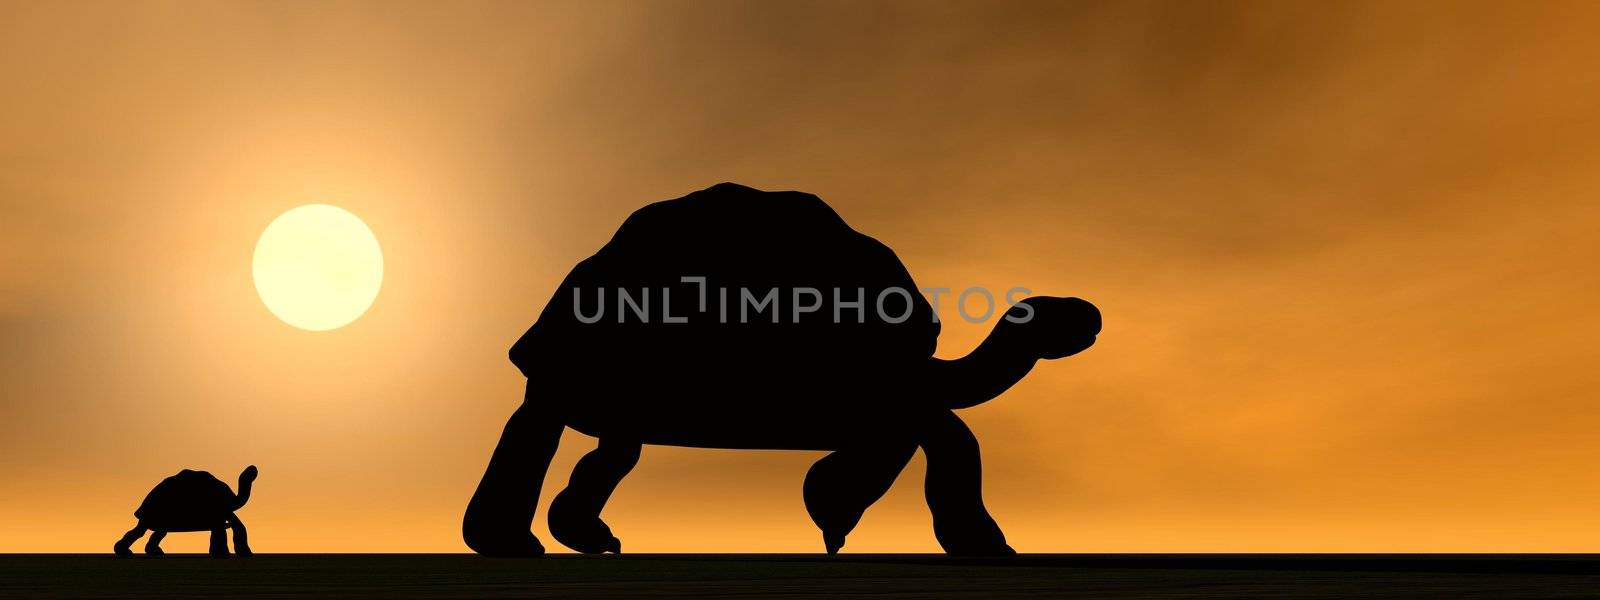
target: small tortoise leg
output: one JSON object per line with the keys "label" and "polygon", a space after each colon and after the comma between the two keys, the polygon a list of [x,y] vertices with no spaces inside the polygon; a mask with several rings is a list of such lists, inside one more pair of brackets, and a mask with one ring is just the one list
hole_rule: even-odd
{"label": "small tortoise leg", "polygon": [[231,515],[230,520],[231,528],[233,536],[233,543],[235,552],[242,557],[248,557],[254,554],[249,546],[247,532],[245,525],[236,515]]}
{"label": "small tortoise leg", "polygon": [[601,511],[616,487],[637,463],[641,452],[641,444],[634,441],[602,437],[597,448],[580,459],[574,468],[567,487],[554,498],[549,509],[548,521],[551,533],[560,543],[578,552],[594,554],[607,552],[621,553],[621,544],[600,517]]}
{"label": "small tortoise leg", "polygon": [[143,523],[139,523],[134,528],[129,530],[114,546],[114,551],[116,555],[125,557],[133,554],[131,548],[132,544],[145,534],[147,530]]}
{"label": "small tortoise leg", "polygon": [[165,554],[160,545],[167,533],[165,530],[154,530],[147,541],[144,550],[147,555],[154,556],[160,556]]}
{"label": "small tortoise leg", "polygon": [[219,527],[211,531],[209,552],[211,556],[218,558],[225,558],[229,556],[229,551],[227,541],[227,527]]}
{"label": "small tortoise leg", "polygon": [[914,442],[855,447],[838,450],[820,459],[807,473],[803,486],[803,498],[808,513],[822,532],[827,553],[836,554],[845,542],[845,538],[859,522],[866,510],[886,493],[914,454],[917,446]]}

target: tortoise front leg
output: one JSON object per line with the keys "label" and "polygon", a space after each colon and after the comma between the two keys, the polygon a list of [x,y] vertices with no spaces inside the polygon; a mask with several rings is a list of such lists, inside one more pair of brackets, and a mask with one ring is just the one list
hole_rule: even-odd
{"label": "tortoise front leg", "polygon": [[227,530],[226,526],[221,526],[211,530],[209,554],[218,558],[224,558],[230,555],[227,542]]}
{"label": "tortoise front leg", "polygon": [[620,543],[599,516],[614,489],[638,462],[642,446],[638,441],[601,438],[598,447],[579,460],[570,477],[568,486],[552,500],[548,518],[551,534],[564,545],[579,552],[594,554],[607,552],[621,553]]}
{"label": "tortoise front leg", "polygon": [[985,508],[982,497],[982,470],[978,441],[967,426],[953,411],[944,410],[929,416],[923,423],[920,442],[927,460],[925,496],[933,517],[935,537],[948,554],[967,556],[1015,556],[1015,552],[1006,542],[1004,534]]}
{"label": "tortoise front leg", "polygon": [[253,552],[249,546],[247,532],[245,525],[236,515],[230,515],[230,521],[233,538],[234,551],[241,557],[253,556]]}
{"label": "tortoise front leg", "polygon": [[886,493],[915,453],[918,444],[909,440],[902,442],[886,439],[841,449],[825,456],[811,467],[803,482],[803,498],[807,511],[823,534],[826,552],[835,555],[844,544],[846,537],[859,522],[866,510]]}

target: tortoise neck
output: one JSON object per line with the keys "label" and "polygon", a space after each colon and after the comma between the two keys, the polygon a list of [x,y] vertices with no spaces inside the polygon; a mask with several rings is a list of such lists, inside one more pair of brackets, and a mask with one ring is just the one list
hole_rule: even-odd
{"label": "tortoise neck", "polygon": [[1024,353],[1009,332],[1013,330],[1002,323],[975,349],[964,357],[955,360],[931,359],[928,381],[930,392],[943,400],[942,404],[953,409],[967,408],[986,402],[1000,395],[1016,384],[1033,368],[1038,358]]}
{"label": "tortoise neck", "polygon": [[249,500],[252,490],[254,478],[241,475],[240,479],[238,483],[238,488],[234,510],[241,508]]}

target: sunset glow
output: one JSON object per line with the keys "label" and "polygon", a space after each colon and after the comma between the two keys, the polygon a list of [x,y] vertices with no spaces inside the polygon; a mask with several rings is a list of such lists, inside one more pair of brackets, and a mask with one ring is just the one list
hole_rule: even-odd
{"label": "sunset glow", "polygon": [[[959,413],[981,444],[984,501],[1018,552],[1600,552],[1600,268],[1600,3],[1276,2],[376,2],[345,2],[35,2],[7,6],[0,28],[0,464],[0,553],[108,553],[153,484],[183,469],[208,470],[229,482],[249,464],[263,473],[245,515],[258,553],[463,552],[462,515],[530,381],[507,357],[577,264],[606,244],[635,210],[725,181],[819,195],[853,228],[889,246],[918,285],[946,288],[936,357],[959,358],[980,345],[994,325],[963,320],[955,304],[966,288],[1088,298],[1104,311],[1106,333],[1090,352],[1038,368],[1003,396]],[[649,447],[605,507],[604,519],[635,553],[821,552],[824,546],[801,497],[806,473],[824,453]],[[926,460],[919,454],[852,533],[849,553],[939,552],[923,491]],[[569,429],[549,470],[532,531],[555,553],[546,508],[596,440]],[[594,360],[612,366],[676,347],[624,349]],[[172,535],[168,552],[205,552],[207,535]],[[608,402],[581,394],[552,402]]]}
{"label": "sunset glow", "polygon": [[383,257],[375,235],[359,218],[344,209],[324,204],[310,204],[293,209],[276,218],[261,235],[254,254],[253,273],[256,289],[268,309],[285,323],[310,331],[327,331],[348,325],[366,312],[378,295],[383,275]]}

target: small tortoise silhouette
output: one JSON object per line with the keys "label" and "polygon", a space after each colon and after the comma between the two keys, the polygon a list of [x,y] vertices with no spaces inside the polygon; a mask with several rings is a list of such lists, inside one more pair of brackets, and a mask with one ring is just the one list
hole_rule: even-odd
{"label": "small tortoise silhouette", "polygon": [[686,196],[645,206],[625,221],[608,244],[573,269],[530,329],[511,347],[510,358],[528,379],[524,402],[508,422],[463,519],[463,541],[480,555],[533,556],[545,551],[530,529],[543,479],[565,426],[599,439],[598,447],[577,462],[568,485],[549,505],[549,530],[559,542],[582,553],[620,552],[621,543],[598,516],[615,487],[637,462],[642,444],[711,448],[832,451],[809,469],[802,498],[830,554],[838,551],[867,508],[883,495],[919,447],[927,457],[925,492],[938,542],[949,554],[1014,555],[981,499],[981,462],[976,438],[954,411],[993,399],[1019,381],[1039,360],[1067,357],[1093,345],[1102,323],[1094,305],[1076,298],[1032,297],[1003,308],[991,335],[972,354],[954,361],[932,357],[941,324],[903,265],[888,247],[852,229],[820,198],[799,192],[765,192],[727,182]]}
{"label": "small tortoise silhouette", "polygon": [[210,554],[219,557],[229,556],[226,529],[233,529],[235,551],[241,556],[251,556],[245,526],[236,513],[249,499],[259,469],[252,465],[246,468],[239,477],[239,492],[237,496],[226,484],[207,472],[186,469],[160,482],[146,497],[135,513],[138,523],[114,545],[116,555],[127,556],[132,554],[130,546],[148,530],[153,531],[145,546],[145,553],[155,556],[164,554],[159,545],[168,532],[211,531]]}

